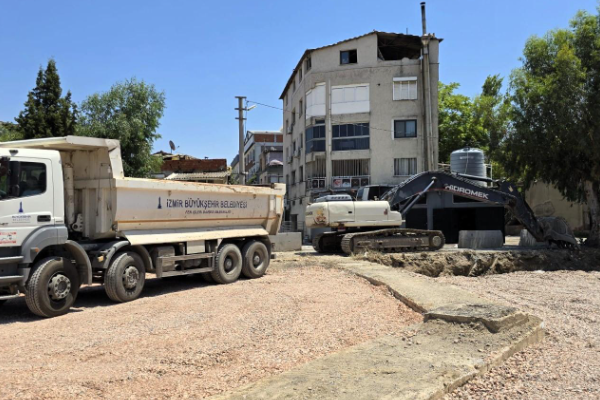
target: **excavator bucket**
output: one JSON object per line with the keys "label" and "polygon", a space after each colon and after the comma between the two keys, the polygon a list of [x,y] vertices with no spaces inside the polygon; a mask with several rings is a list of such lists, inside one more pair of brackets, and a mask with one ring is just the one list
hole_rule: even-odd
{"label": "excavator bucket", "polygon": [[554,243],[561,247],[578,247],[578,243],[571,229],[565,219],[558,217],[539,217],[538,221],[544,232],[544,240],[547,242]]}

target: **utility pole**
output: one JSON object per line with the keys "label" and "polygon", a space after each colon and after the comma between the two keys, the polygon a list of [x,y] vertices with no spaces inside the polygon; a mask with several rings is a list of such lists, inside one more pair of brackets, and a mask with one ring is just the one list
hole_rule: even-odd
{"label": "utility pole", "polygon": [[425,133],[424,137],[425,141],[424,145],[426,157],[425,158],[425,171],[437,170],[437,166],[433,157],[432,117],[431,102],[431,86],[430,75],[429,46],[430,36],[427,32],[426,19],[425,2],[421,2],[422,28],[422,35],[421,39],[422,45],[423,82],[424,96],[424,105]]}
{"label": "utility pole", "polygon": [[245,96],[235,96],[238,100],[238,108],[234,108],[238,111],[238,117],[235,118],[239,121],[239,149],[238,172],[241,185],[246,185],[245,165],[244,156],[244,122],[245,120],[243,112],[247,110],[244,106]]}

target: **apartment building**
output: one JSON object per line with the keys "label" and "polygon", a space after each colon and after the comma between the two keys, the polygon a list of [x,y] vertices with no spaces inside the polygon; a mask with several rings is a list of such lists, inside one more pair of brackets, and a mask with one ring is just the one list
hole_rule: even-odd
{"label": "apartment building", "polygon": [[360,187],[372,184],[396,184],[419,172],[438,168],[438,115],[439,39],[430,34],[419,36],[374,31],[363,35],[319,48],[306,50],[291,75],[280,97],[283,102],[283,121],[284,173],[287,186],[286,221],[298,230],[304,230],[304,211],[307,203],[324,194],[343,192],[354,194]]}
{"label": "apartment building", "polygon": [[262,146],[260,157],[260,169],[258,174],[259,178],[258,183],[262,184],[277,183],[284,183],[283,166],[283,148],[282,144],[277,146]]}
{"label": "apartment building", "polygon": [[[261,157],[264,157],[263,152],[267,149],[273,147],[281,149],[283,142],[283,135],[281,131],[265,131],[247,130],[244,142],[244,154],[245,170],[248,184],[261,184],[261,177],[264,178],[268,176],[261,166]],[[239,167],[239,155],[236,155],[231,164],[234,180],[238,181]],[[276,157],[276,150],[269,150],[268,153],[273,152],[273,154],[267,154],[268,162]],[[276,168],[271,170],[276,171]]]}

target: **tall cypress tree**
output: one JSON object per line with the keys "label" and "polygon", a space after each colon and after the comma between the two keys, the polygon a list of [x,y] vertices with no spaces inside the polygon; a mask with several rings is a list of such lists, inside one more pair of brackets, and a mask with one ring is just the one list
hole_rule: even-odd
{"label": "tall cypress tree", "polygon": [[40,67],[36,80],[36,86],[29,92],[27,100],[24,104],[25,108],[15,120],[18,124],[18,128],[24,139],[51,137],[58,137],[70,135],[74,135],[77,121],[77,106],[72,102],[70,91],[63,97],[58,73],[55,60],[50,59],[45,70]]}

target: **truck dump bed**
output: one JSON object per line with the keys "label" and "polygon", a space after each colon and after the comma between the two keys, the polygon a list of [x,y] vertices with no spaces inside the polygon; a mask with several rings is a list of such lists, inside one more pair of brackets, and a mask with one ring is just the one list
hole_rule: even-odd
{"label": "truck dump bed", "polygon": [[115,238],[126,238],[133,244],[148,244],[276,234],[279,229],[283,213],[283,197],[285,193],[285,184],[274,184],[269,187],[226,185],[148,179],[124,178],[119,142],[115,140],[69,136],[63,137],[1,143],[0,147],[54,150],[60,153],[63,168],[65,199],[65,222],[70,231],[90,239]]}

